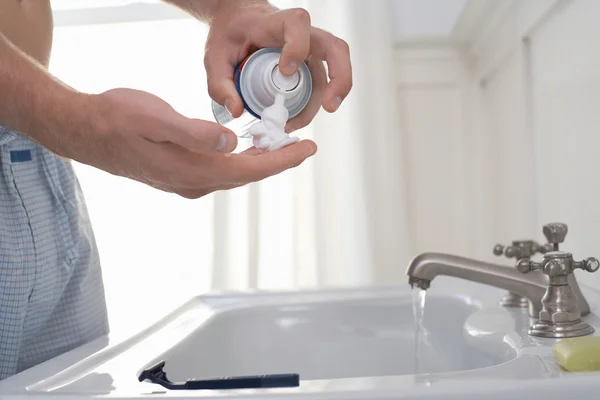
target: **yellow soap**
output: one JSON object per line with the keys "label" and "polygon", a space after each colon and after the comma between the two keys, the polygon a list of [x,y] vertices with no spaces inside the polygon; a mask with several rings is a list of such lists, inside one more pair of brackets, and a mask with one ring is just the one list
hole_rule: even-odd
{"label": "yellow soap", "polygon": [[552,352],[554,357],[560,366],[565,370],[571,372],[581,372],[600,371],[600,336],[585,336],[581,337],[564,339],[555,344]]}

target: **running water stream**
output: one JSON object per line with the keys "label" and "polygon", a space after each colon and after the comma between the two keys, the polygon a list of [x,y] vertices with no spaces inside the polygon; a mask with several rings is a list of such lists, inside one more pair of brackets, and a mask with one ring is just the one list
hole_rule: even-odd
{"label": "running water stream", "polygon": [[423,320],[426,295],[426,291],[419,288],[413,288],[413,310],[415,322],[414,349],[414,362],[415,374],[420,374],[420,368],[419,361],[420,357],[420,349],[422,346],[424,340],[423,333],[424,335]]}

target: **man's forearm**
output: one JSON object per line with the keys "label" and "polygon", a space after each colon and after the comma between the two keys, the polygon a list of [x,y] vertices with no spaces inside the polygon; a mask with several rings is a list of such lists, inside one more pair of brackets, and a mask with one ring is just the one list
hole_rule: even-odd
{"label": "man's forearm", "polygon": [[272,7],[267,0],[163,0],[166,2],[176,6],[192,15],[203,22],[210,23],[215,15],[219,12],[227,12],[228,9],[234,9],[241,6],[246,7],[265,7],[272,8]]}
{"label": "man's forearm", "polygon": [[62,155],[72,134],[84,129],[84,125],[89,126],[89,119],[86,113],[86,102],[87,96],[77,92],[53,77],[40,65],[34,60],[22,52],[0,33],[0,124],[8,128],[19,132],[58,154]]}

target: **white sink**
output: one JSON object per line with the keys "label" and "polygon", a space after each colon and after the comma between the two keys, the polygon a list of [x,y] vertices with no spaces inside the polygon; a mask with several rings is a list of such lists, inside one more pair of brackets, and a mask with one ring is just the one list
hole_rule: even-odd
{"label": "white sink", "polygon": [[[415,327],[412,296],[404,291],[395,290],[374,298],[368,297],[350,300],[319,301],[318,295],[299,297],[295,304],[282,305],[274,304],[242,308],[219,313],[197,329],[184,340],[155,358],[166,362],[165,370],[171,379],[182,380],[191,377],[204,377],[249,375],[283,373],[298,373],[303,380],[330,379],[413,374],[415,370]],[[423,325],[426,340],[420,347],[419,372],[447,372],[485,367],[501,363],[516,356],[516,351],[500,340],[497,344],[500,348],[491,354],[469,346],[463,337],[464,325],[468,317],[479,308],[467,299],[454,296],[437,296],[433,292],[426,303]]]}
{"label": "white sink", "polygon": [[[151,398],[257,398],[356,399],[498,399],[563,398],[574,395],[579,399],[592,399],[600,388],[600,376],[596,374],[567,374],[561,371],[551,357],[551,348],[555,340],[531,338],[526,332],[531,322],[525,310],[502,309],[496,304],[504,292],[485,286],[440,276],[428,291],[423,325],[425,339],[419,350],[419,374],[415,374],[413,295],[407,284],[396,287],[332,290],[309,292],[224,294],[196,297],[150,328],[123,342],[115,343],[108,336],[0,382],[0,398],[8,400],[58,397],[71,399],[98,398],[140,399]],[[263,374],[298,373],[301,381],[299,387],[271,389],[172,391],[151,382],[138,382],[140,372],[160,361],[165,361],[164,370],[171,381],[180,382],[188,379]],[[586,318],[600,333],[600,323],[594,314],[600,295],[583,287],[593,313]]]}

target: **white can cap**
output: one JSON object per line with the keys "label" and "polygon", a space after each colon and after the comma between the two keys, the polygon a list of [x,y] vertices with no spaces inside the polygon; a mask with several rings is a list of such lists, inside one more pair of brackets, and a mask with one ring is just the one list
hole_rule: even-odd
{"label": "white can cap", "polygon": [[300,82],[300,77],[297,71],[290,76],[286,76],[281,73],[278,63],[273,69],[271,73],[271,78],[274,84],[280,91],[287,92],[294,90]]}

